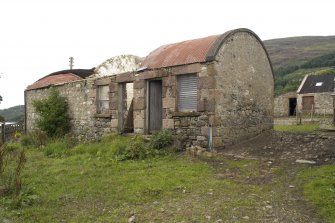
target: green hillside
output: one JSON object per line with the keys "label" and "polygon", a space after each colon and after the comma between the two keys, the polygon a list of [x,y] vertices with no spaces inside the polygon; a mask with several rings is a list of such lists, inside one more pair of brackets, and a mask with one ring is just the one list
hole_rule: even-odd
{"label": "green hillside", "polygon": [[301,81],[306,74],[318,75],[328,73],[335,73],[335,36],[306,36],[302,37],[295,37],[267,40],[263,42],[268,52],[273,65],[275,80],[275,94],[277,95],[285,93],[289,91],[296,91]]}
{"label": "green hillside", "polygon": [[6,109],[0,110],[0,116],[2,116],[4,117],[6,121],[15,122],[23,122],[24,118],[24,105],[19,105]]}

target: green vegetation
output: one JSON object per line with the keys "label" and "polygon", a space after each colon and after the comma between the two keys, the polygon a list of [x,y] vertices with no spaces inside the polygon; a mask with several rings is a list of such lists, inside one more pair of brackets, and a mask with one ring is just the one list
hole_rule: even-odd
{"label": "green vegetation", "polygon": [[[330,182],[334,177],[334,169],[319,170],[302,167],[290,170],[288,166],[281,166],[277,168],[266,167],[264,161],[248,160],[234,160],[218,155],[212,158],[202,157],[192,157],[178,153],[172,153],[171,146],[172,139],[169,132],[162,131],[157,133],[149,140],[136,136],[108,135],[95,142],[76,145],[75,141],[70,136],[60,139],[47,139],[43,145],[36,148],[30,143],[40,141],[36,139],[27,140],[22,137],[26,143],[16,144],[6,144],[6,152],[11,153],[22,150],[21,144],[25,144],[27,160],[23,169],[20,170],[21,176],[18,182],[22,182],[19,193],[13,192],[0,197],[0,221],[13,222],[126,222],[130,216],[134,214],[137,222],[215,222],[220,219],[224,222],[260,222],[265,219],[269,220],[267,216],[267,210],[281,210],[276,204],[285,204],[288,198],[287,193],[286,171],[295,172],[303,171],[297,179],[296,185],[301,185],[304,189],[306,197],[318,208],[327,207],[320,212],[324,216],[330,215],[333,207],[319,198],[318,202],[314,202],[312,193],[319,193],[315,188],[320,184],[323,189],[333,191],[334,187]],[[329,199],[325,199],[326,202],[332,201],[332,193]],[[0,189],[4,183],[0,180]],[[33,137],[41,137],[37,133]]]}
{"label": "green vegetation", "polygon": [[68,113],[68,105],[66,99],[60,95],[58,91],[54,88],[50,88],[48,98],[43,100],[36,101],[32,102],[35,109],[39,116],[36,122],[37,126],[40,130],[45,131],[49,137],[55,137],[62,136],[69,132],[71,126],[70,121],[70,117]]}
{"label": "green vegetation", "polygon": [[335,202],[334,204],[335,198],[335,165],[330,165],[314,168],[310,168],[305,170],[299,174],[298,179],[303,182],[304,196],[317,207],[320,209],[320,214],[326,218],[330,222],[335,222]]}
{"label": "green vegetation", "polygon": [[309,74],[310,75],[318,75],[335,74],[335,68],[329,68],[325,67],[327,68],[319,68],[303,69],[299,69],[291,73],[287,74],[283,76],[276,76],[275,79],[275,94],[278,95],[286,93],[290,91],[297,91],[298,88],[305,75]]}
{"label": "green vegetation", "polygon": [[22,188],[21,175],[23,169],[26,161],[26,155],[20,144],[14,143],[7,143],[0,146],[0,195],[11,196],[13,199],[12,204],[16,206],[20,198],[21,188]]}
{"label": "green vegetation", "polygon": [[[135,213],[138,222],[157,221],[206,221],[206,215],[214,219],[232,219],[231,212],[240,219],[247,214],[251,220],[260,218],[261,214],[256,212],[263,204],[258,198],[266,199],[270,196],[268,186],[257,186],[221,179],[216,176],[216,169],[209,164],[192,159],[186,156],[169,153],[148,156],[142,160],[126,159],[118,159],[118,156],[132,146],[140,144],[142,149],[149,147],[154,151],[170,150],[166,147],[153,148],[151,143],[140,137],[128,137],[116,135],[111,135],[103,138],[97,143],[80,144],[71,148],[66,142],[68,140],[55,140],[40,148],[31,148],[27,150],[28,161],[22,176],[23,186],[19,201],[14,207],[12,197],[8,196],[0,198],[0,216],[13,222],[40,222],[53,221],[80,222],[84,221],[97,222],[126,222],[131,214]],[[221,158],[219,170],[230,168],[240,172],[239,180],[259,172],[257,162],[253,161],[232,161]],[[171,141],[166,132],[162,132],[153,137],[157,146]],[[241,193],[259,194],[259,196],[245,196],[241,197]],[[134,155],[135,159],[141,158]]]}
{"label": "green vegetation", "polygon": [[307,74],[335,73],[335,69],[332,67],[335,63],[335,36],[330,36],[328,37],[295,37],[269,40],[263,41],[271,59],[274,70],[275,80],[275,94],[278,95],[297,90],[304,76]]}
{"label": "green vegetation", "polygon": [[24,105],[17,105],[19,106],[10,107],[12,108],[4,109],[0,110],[0,116],[3,116],[6,121],[9,122],[23,122],[24,120]]}
{"label": "green vegetation", "polygon": [[318,130],[320,128],[319,124],[303,124],[301,125],[275,125],[274,128],[275,131],[294,132],[312,132]]}

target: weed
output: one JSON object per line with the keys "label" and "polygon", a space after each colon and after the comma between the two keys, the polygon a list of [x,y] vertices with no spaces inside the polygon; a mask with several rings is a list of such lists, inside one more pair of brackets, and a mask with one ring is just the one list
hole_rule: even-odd
{"label": "weed", "polygon": [[172,133],[168,130],[164,129],[164,130],[159,131],[153,134],[151,140],[150,145],[153,149],[158,150],[162,149],[171,145],[172,145],[173,141]]}

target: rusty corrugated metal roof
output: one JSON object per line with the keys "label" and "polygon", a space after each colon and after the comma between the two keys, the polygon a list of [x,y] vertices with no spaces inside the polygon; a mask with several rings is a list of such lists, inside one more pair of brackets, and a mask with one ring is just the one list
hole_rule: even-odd
{"label": "rusty corrugated metal roof", "polygon": [[47,87],[51,85],[67,83],[68,82],[79,80],[83,79],[82,78],[74,74],[70,73],[65,73],[67,74],[56,74],[58,75],[47,76],[37,81],[33,84],[28,86],[27,89],[28,90],[37,89]]}
{"label": "rusty corrugated metal roof", "polygon": [[164,45],[151,52],[145,59],[142,66],[151,69],[167,67],[194,63],[199,62],[205,62],[209,50],[216,41],[221,35],[213,35],[215,36],[210,36],[203,38],[185,41],[182,42]]}

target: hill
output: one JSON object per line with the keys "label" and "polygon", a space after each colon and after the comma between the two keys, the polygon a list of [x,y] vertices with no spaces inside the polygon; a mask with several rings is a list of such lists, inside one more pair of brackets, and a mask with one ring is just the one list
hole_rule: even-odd
{"label": "hill", "polygon": [[11,107],[7,109],[4,109],[0,110],[0,116],[2,116],[4,117],[6,121],[13,122],[23,122],[24,118],[24,105],[16,105],[18,106]]}
{"label": "hill", "polygon": [[328,73],[335,73],[335,36],[303,36],[301,37],[293,37],[269,40],[265,40],[264,44],[269,54],[273,66],[275,78],[275,94],[277,95],[291,91],[296,91],[301,81],[306,74],[318,75]]}
{"label": "hill", "polygon": [[285,67],[289,66],[300,65],[316,57],[335,52],[335,36],[303,36],[301,37],[294,37],[275,39],[267,40],[263,41],[271,59],[274,69],[276,69],[279,67]]}

